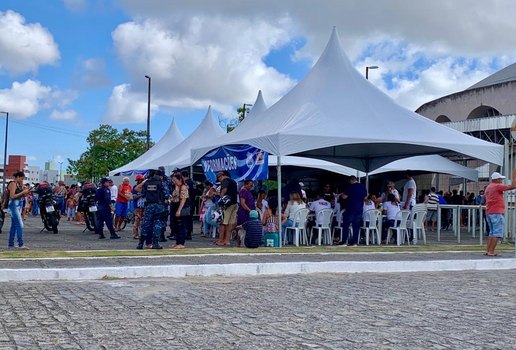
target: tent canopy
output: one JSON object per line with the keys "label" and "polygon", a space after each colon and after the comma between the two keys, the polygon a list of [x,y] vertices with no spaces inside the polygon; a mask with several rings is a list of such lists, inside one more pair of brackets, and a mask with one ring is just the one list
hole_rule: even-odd
{"label": "tent canopy", "polygon": [[163,154],[147,161],[140,165],[140,169],[154,169],[160,166],[164,166],[167,173],[172,171],[175,168],[183,168],[191,165],[191,149],[199,147],[204,144],[213,142],[219,137],[225,134],[212,114],[210,105],[204,118],[200,124],[187,138],[177,145]]}
{"label": "tent canopy", "polygon": [[334,28],[326,48],[316,64],[307,76],[286,95],[270,108],[248,120],[225,137],[211,144],[206,143],[201,147],[192,149],[192,162],[196,161],[209,151],[220,146],[230,144],[250,144],[276,156],[295,155],[322,159],[345,165],[366,172],[370,172],[384,165],[396,160],[418,155],[437,154],[462,154],[498,164],[503,163],[503,146],[497,145],[467,135],[442,125],[397,105],[393,100],[371,84],[354,68],[342,49],[337,32]]}
{"label": "tent canopy", "polygon": [[179,130],[176,123],[174,118],[169,128],[163,137],[152,147],[139,157],[127,164],[119,168],[109,172],[109,176],[120,175],[118,174],[126,176],[130,175],[136,170],[141,169],[141,165],[151,159],[158,157],[162,155],[172,148],[173,148],[184,140],[183,136]]}
{"label": "tent canopy", "polygon": [[390,172],[395,172],[408,170],[428,172],[429,173],[437,173],[453,175],[465,178],[472,181],[478,181],[478,171],[475,169],[469,168],[456,163],[441,156],[437,155],[428,155],[424,156],[417,156],[398,160],[383,166],[369,174],[372,175]]}

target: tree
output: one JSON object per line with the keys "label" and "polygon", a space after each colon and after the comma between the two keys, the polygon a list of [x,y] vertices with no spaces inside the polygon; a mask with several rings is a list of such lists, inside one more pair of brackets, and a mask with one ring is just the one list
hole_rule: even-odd
{"label": "tree", "polygon": [[[249,113],[249,107],[243,108],[245,107],[240,107],[238,108],[237,109],[237,116],[234,118],[228,119],[224,119],[221,123],[221,120],[219,120],[219,125],[220,125],[224,128],[225,128],[228,133],[235,129],[245,118],[245,115]],[[247,104],[243,105],[246,106],[250,106]]]}
{"label": "tree", "polygon": [[89,145],[86,151],[82,154],[78,160],[67,159],[69,163],[68,172],[76,176],[79,181],[91,180],[93,181],[97,180],[101,177],[107,175],[110,171],[122,166],[137,158],[146,151],[146,131],[135,131],[125,128],[121,132],[109,125],[103,124],[97,129],[91,131],[87,139]]}

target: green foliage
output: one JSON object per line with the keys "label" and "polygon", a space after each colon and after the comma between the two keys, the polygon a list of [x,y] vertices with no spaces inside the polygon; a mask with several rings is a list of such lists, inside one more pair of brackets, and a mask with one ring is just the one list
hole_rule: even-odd
{"label": "green foliage", "polygon": [[89,145],[86,151],[82,154],[78,160],[67,159],[69,163],[68,172],[76,176],[79,181],[92,180],[97,180],[101,177],[106,176],[108,172],[124,165],[137,158],[146,151],[146,131],[135,131],[125,128],[121,132],[109,125],[103,124],[97,129],[91,131],[87,139]]}
{"label": "green foliage", "polygon": [[244,111],[244,107],[240,107],[238,108],[237,109],[237,117],[230,120],[226,122],[226,126],[225,126],[228,133],[235,129],[245,118],[245,117],[249,112],[250,111],[249,107],[246,107]]}

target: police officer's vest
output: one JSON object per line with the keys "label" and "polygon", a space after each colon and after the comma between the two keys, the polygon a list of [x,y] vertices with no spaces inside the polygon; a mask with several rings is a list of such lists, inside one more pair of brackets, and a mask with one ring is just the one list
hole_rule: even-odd
{"label": "police officer's vest", "polygon": [[145,195],[145,204],[163,203],[165,199],[164,197],[162,180],[156,177],[151,177],[145,184],[146,188]]}

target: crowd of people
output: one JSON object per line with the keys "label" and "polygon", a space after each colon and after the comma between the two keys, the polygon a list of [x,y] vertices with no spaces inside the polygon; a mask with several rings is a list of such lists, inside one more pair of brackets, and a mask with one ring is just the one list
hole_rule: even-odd
{"label": "crowd of people", "polygon": [[[301,209],[309,209],[313,214],[307,225],[308,229],[321,224],[319,214],[324,210],[331,209],[335,215],[331,226],[339,225],[343,228],[339,237],[333,237],[333,244],[355,246],[360,244],[360,227],[369,226],[368,218],[363,214],[372,209],[379,210],[384,216],[382,243],[387,245],[387,230],[400,224],[398,214],[402,210],[410,210],[418,203],[426,203],[427,215],[426,227],[435,231],[438,204],[473,205],[488,205],[486,218],[488,230],[499,224],[492,224],[489,218],[493,208],[488,195],[489,186],[477,195],[470,193],[464,194],[456,190],[444,193],[433,188],[421,191],[417,198],[417,185],[410,171],[405,173],[406,181],[400,193],[393,182],[388,182],[383,193],[367,193],[365,186],[354,176],[350,176],[348,183],[342,191],[332,191],[331,184],[325,184],[313,200],[309,201],[303,183],[294,180],[288,183],[281,192],[281,208],[276,197],[268,198],[268,187],[261,181],[244,180],[239,186],[226,170],[216,174],[216,182],[204,181],[201,194],[187,171],[177,169],[167,177],[163,168],[149,171],[148,176],[138,174],[133,185],[126,176],[118,187],[107,177],[101,179],[95,191],[96,217],[95,233],[102,239],[106,238],[103,231],[104,224],[110,233],[110,239],[118,239],[130,211],[135,219],[132,228],[133,239],[138,240],[137,249],[162,249],[161,243],[171,239],[176,240],[171,249],[183,249],[193,233],[193,216],[196,208],[198,194],[201,199],[199,209],[200,237],[214,237],[216,246],[231,246],[234,239],[238,247],[256,248],[263,244],[263,236],[269,233],[278,233],[285,245],[293,243],[286,230],[295,224],[296,213]],[[18,172],[8,187],[7,202],[2,205],[9,210],[12,218],[8,247],[14,249],[14,238],[18,240],[18,249],[28,249],[23,240],[23,220],[28,215],[38,215],[38,192],[24,182],[24,173]],[[76,185],[67,186],[61,181],[54,185],[50,184],[59,212],[70,221],[74,221],[79,225],[84,224],[85,208],[81,201],[84,189]],[[442,229],[447,229],[451,221],[451,211],[443,209]],[[503,177],[495,172],[492,178],[492,183],[499,183]],[[460,214],[462,220],[467,220],[467,211]],[[165,236],[168,221],[170,226],[170,235]],[[487,253],[494,254],[490,246]],[[507,186],[502,192],[513,187]]]}

